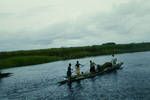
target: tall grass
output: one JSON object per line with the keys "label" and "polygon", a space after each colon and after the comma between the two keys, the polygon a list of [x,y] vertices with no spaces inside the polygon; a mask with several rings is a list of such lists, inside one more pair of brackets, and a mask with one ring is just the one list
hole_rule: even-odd
{"label": "tall grass", "polygon": [[54,48],[48,49],[34,50],[20,51],[4,52],[0,52],[0,69],[3,68],[16,67],[30,65],[45,63],[59,60],[72,59],[85,57],[89,56],[93,56],[106,55],[116,53],[114,54],[120,53],[137,52],[146,51],[150,51],[150,43],[139,43],[125,44],[121,44],[107,43],[109,44],[99,45],[89,46],[79,47],[61,48]]}
{"label": "tall grass", "polygon": [[19,56],[17,57],[12,57],[0,60],[0,69],[5,68],[15,67],[22,66],[30,65],[39,64],[50,62],[60,60],[62,59],[60,57],[50,56]]}

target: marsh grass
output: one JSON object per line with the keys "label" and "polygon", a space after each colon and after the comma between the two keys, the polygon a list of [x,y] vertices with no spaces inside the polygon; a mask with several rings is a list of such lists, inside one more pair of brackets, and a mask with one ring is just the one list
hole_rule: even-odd
{"label": "marsh grass", "polygon": [[6,68],[14,67],[23,66],[29,65],[40,64],[49,62],[61,60],[61,58],[60,57],[52,56],[21,56],[17,57],[13,57],[2,59],[0,61],[0,67],[1,69]]}
{"label": "marsh grass", "polygon": [[150,43],[140,43],[122,44],[113,44],[108,43],[108,44],[99,45],[89,46],[79,47],[61,48],[53,48],[49,49],[33,50],[20,51],[4,52],[0,52],[0,69],[13,67],[17,67],[31,65],[39,64],[56,61],[60,60],[73,59],[86,57],[93,56],[108,55],[122,53],[139,52],[146,51],[150,51]]}

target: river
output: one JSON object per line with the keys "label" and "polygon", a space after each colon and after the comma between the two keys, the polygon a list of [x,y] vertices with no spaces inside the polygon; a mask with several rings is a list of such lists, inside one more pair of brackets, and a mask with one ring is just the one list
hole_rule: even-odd
{"label": "river", "polygon": [[66,84],[62,85],[60,85],[56,82],[63,80],[65,75],[66,75],[66,70],[69,62],[73,64],[71,65],[75,65],[76,61],[77,60],[79,60],[81,64],[82,64],[86,65],[80,69],[84,72],[89,70],[89,60],[93,60],[94,61],[98,64],[102,64],[107,61],[111,60],[111,55],[105,56],[89,57],[80,59],[76,59],[72,60],[59,61],[51,63],[42,64],[31,66],[17,68],[13,68],[2,70],[2,72],[9,72],[13,73],[13,75],[9,77],[1,79],[0,80],[0,100],[150,100],[150,52],[141,52],[139,53],[134,53],[120,54],[116,55],[118,61],[122,61],[124,62],[123,69],[107,74],[105,74],[101,76],[97,76],[94,78],[82,80],[83,81],[72,83],[71,87]]}

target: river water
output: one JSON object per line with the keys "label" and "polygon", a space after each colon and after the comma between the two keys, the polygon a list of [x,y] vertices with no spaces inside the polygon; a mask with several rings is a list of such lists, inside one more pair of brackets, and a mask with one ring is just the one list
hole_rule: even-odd
{"label": "river water", "polygon": [[16,68],[14,68],[2,70],[4,72],[10,72],[14,74],[8,78],[4,78],[0,80],[0,100],[150,100],[150,52],[139,52],[141,53],[136,53],[120,54],[116,55],[119,61],[123,61],[124,62],[123,69],[107,74],[105,74],[101,76],[97,76],[94,78],[90,79],[86,79],[79,82],[72,83],[72,85],[64,84],[65,85],[60,85],[56,82],[63,80],[65,75],[66,75],[66,71],[67,67],[70,62],[74,65],[75,65],[76,60],[79,60],[81,64],[82,64],[86,65],[80,69],[85,72],[89,70],[89,60],[93,60],[98,64],[102,64],[107,61],[111,61],[111,56],[105,56],[91,57],[79,59],[71,60],[61,61],[50,63],[31,66]]}

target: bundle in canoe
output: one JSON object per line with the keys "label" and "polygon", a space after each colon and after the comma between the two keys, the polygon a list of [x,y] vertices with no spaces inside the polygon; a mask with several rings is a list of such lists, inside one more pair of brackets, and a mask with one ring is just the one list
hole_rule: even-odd
{"label": "bundle in canoe", "polygon": [[74,75],[72,76],[70,80],[67,79],[69,78],[67,78],[62,81],[61,81],[57,83],[63,84],[72,82],[79,81],[85,79],[94,77],[102,74],[111,72],[121,68],[121,67],[123,64],[123,62],[119,63],[118,63],[110,67],[106,67],[101,69],[98,71],[98,70],[94,73],[89,73],[91,72],[81,74],[80,76]]}

